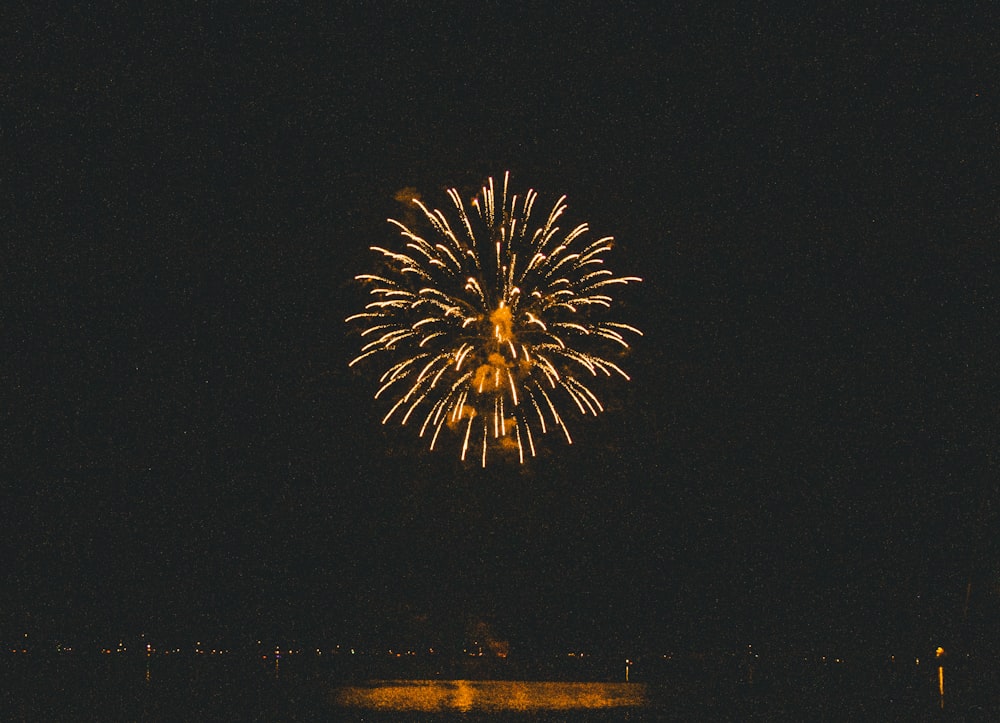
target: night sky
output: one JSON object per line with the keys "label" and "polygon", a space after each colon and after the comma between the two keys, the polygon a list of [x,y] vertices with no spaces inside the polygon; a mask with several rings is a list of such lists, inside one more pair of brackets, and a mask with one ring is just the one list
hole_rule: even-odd
{"label": "night sky", "polygon": [[[998,250],[1000,231],[997,75],[1000,45],[985,18],[933,9],[852,12],[709,7],[653,11],[463,4],[450,11],[405,3],[354,13],[323,2],[313,9],[75,10],[33,4],[5,12],[2,27],[0,353],[0,637],[219,636],[455,644],[479,621],[518,651],[553,646],[656,650],[917,648],[936,644],[983,649],[1000,641],[1000,572]],[[397,191],[411,186],[439,207],[453,185],[467,195],[508,169],[517,190],[538,189],[544,207],[566,193],[570,217],[616,239],[614,271],[645,278],[619,295],[618,316],[646,331],[625,362],[633,381],[602,388],[608,411],[596,419],[571,416],[572,447],[550,435],[542,455],[525,465],[461,463],[452,444],[430,453],[412,428],[382,427],[376,374],[346,365],[362,342],[343,320],[366,302],[354,275],[374,270],[369,245],[392,242]]]}

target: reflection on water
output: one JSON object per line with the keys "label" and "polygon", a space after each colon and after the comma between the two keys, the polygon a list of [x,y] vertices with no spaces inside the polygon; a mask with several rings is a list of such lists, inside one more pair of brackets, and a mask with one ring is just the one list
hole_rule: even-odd
{"label": "reflection on water", "polygon": [[442,712],[446,711],[471,712],[531,711],[639,707],[646,703],[646,685],[633,683],[559,682],[440,680],[393,680],[389,681],[373,681],[360,685],[345,686],[339,689],[336,696],[337,704],[344,707],[363,708],[392,711]]}
{"label": "reflection on water", "polygon": [[[627,719],[647,723],[663,720],[925,720],[938,719],[1000,721],[1000,659],[935,659],[931,664],[910,662],[756,665],[752,683],[739,667],[665,659],[657,669],[649,659],[631,668],[632,682],[545,682],[465,680],[453,673],[445,679],[418,680],[430,674],[385,674],[393,668],[363,665],[354,657],[282,657],[279,664],[253,655],[120,657],[100,655],[52,656],[0,655],[0,721],[121,720],[348,720],[385,723],[413,720],[447,722],[479,720],[496,723],[532,720],[602,723]],[[557,676],[566,669],[546,670],[525,665],[529,673]]]}

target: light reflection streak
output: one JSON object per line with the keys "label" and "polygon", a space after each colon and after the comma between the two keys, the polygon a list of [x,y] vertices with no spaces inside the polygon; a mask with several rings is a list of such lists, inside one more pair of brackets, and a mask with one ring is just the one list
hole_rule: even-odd
{"label": "light reflection streak", "polygon": [[437,680],[387,680],[342,687],[336,692],[336,703],[342,707],[392,711],[437,712],[495,712],[510,711],[523,712],[553,710],[604,709],[642,706],[646,704],[646,685],[633,683]]}

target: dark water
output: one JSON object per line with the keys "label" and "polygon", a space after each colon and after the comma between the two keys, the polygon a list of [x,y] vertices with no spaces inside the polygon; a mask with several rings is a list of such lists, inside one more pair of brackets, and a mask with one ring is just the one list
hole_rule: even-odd
{"label": "dark water", "polygon": [[[277,666],[239,657],[123,659],[83,656],[40,660],[10,659],[0,661],[0,720],[25,721],[63,720],[144,721],[214,720],[225,721],[531,721],[792,720],[829,721],[855,720],[904,721],[937,720],[1000,721],[1000,672],[994,664],[948,668],[944,697],[939,694],[937,668],[860,666],[812,667],[759,673],[752,683],[726,670],[667,670],[625,689],[619,681],[588,684],[560,682],[520,685],[507,681],[492,687],[488,682],[429,681],[417,705],[398,695],[399,686],[421,689],[413,680],[385,683],[359,678],[355,672],[309,660],[285,660]],[[373,691],[376,699],[381,685],[396,691],[377,705],[357,691]],[[565,696],[580,694],[581,708],[567,703]],[[521,701],[510,708],[496,702],[506,697]]]}

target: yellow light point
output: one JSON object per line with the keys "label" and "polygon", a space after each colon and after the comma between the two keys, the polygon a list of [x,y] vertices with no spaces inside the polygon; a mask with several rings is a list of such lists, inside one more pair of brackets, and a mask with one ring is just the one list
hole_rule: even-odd
{"label": "yellow light point", "polygon": [[[943,709],[944,703],[944,674],[943,665],[939,664],[938,671],[939,693],[941,700],[941,706]],[[935,654],[936,658],[940,661],[946,654],[945,649],[939,645],[936,649]]]}

